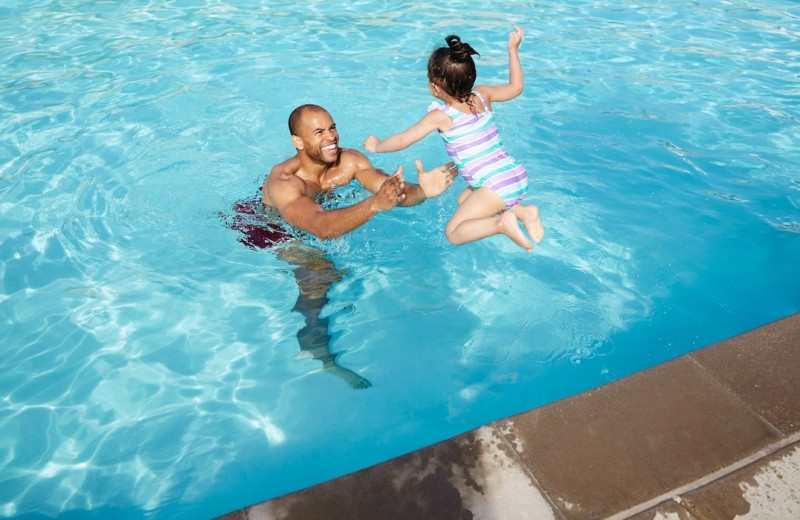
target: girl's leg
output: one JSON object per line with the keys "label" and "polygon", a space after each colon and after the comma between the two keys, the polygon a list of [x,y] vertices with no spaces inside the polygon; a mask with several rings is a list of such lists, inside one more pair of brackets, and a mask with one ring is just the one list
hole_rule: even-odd
{"label": "girl's leg", "polygon": [[457,202],[459,205],[463,203],[474,191],[475,190],[471,187],[467,187],[460,193],[457,199]]}
{"label": "girl's leg", "polygon": [[541,220],[539,216],[538,207],[534,205],[525,205],[518,203],[513,206],[511,210],[514,214],[523,224],[531,238],[538,244],[541,240],[544,234],[544,229]]}
{"label": "girl's leg", "polygon": [[504,213],[505,205],[503,199],[493,191],[484,187],[473,191],[457,208],[447,225],[445,232],[448,239],[454,244],[459,245],[500,233],[505,234],[518,245],[530,251],[533,247],[524,235],[518,224],[515,214],[509,211]]}

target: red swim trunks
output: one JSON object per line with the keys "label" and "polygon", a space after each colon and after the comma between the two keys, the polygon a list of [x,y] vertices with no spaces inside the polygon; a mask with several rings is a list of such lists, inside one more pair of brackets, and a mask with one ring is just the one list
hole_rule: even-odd
{"label": "red swim trunks", "polygon": [[271,248],[281,243],[294,239],[292,235],[259,210],[262,206],[258,199],[236,202],[233,207],[234,214],[229,223],[229,227],[242,233],[242,235],[236,239],[241,243],[253,249],[260,249]]}

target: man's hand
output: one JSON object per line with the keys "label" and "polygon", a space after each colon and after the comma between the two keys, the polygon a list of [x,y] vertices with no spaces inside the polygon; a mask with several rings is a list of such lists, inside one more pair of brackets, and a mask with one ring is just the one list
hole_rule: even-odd
{"label": "man's hand", "polygon": [[402,176],[403,168],[401,165],[392,176],[385,180],[373,197],[375,201],[375,210],[382,211],[391,209],[404,200],[406,196],[404,192],[405,184]]}
{"label": "man's hand", "polygon": [[416,159],[415,163],[418,173],[418,183],[426,198],[431,198],[439,195],[452,185],[454,177],[458,174],[454,163],[450,162],[426,172],[424,170],[421,160]]}

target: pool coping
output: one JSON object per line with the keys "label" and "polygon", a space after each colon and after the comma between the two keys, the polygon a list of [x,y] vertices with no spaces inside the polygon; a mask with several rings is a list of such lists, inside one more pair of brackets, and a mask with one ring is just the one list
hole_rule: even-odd
{"label": "pool coping", "polygon": [[221,520],[307,519],[504,519],[613,520],[673,517],[690,520],[721,518],[800,518],[800,398],[800,317],[798,313],[579,394],[497,421],[408,454],[326,482],[223,515]]}

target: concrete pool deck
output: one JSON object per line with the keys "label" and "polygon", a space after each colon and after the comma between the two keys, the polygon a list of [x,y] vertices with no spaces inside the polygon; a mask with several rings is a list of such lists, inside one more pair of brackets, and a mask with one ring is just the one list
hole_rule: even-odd
{"label": "concrete pool deck", "polygon": [[501,420],[403,456],[327,482],[227,514],[223,520],[367,519],[440,520],[458,519],[513,520],[655,519],[709,520],[740,518],[785,520],[800,518],[800,312],[759,328],[575,396]]}

